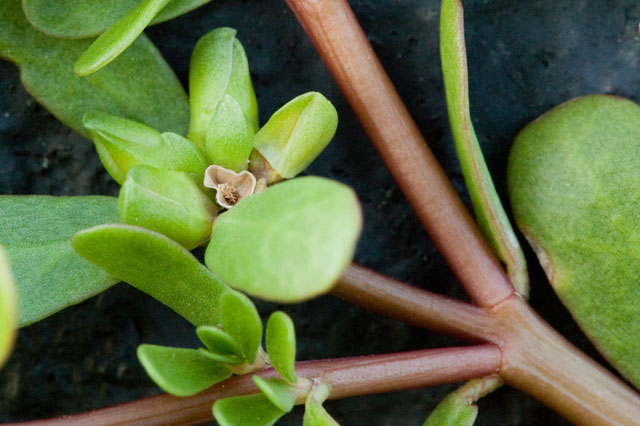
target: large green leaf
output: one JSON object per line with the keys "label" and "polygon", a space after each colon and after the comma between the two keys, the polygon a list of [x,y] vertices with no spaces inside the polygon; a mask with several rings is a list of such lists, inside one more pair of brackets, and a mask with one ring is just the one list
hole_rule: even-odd
{"label": "large green leaf", "polygon": [[342,184],[318,177],[305,177],[288,181],[271,187],[259,194],[247,197],[214,221],[211,240],[205,255],[205,262],[225,283],[255,296],[274,301],[295,302],[307,299],[329,291],[351,261],[362,224],[361,211],[356,197],[352,190]]}
{"label": "large green leaf", "polygon": [[526,263],[522,250],[496,191],[485,161],[471,121],[468,91],[468,75],[464,34],[463,8],[460,0],[443,0],[440,21],[440,50],[449,118],[457,153],[479,226],[495,253],[505,264],[512,282],[518,292],[526,297],[529,293],[529,287]]}
{"label": "large green leaf", "polygon": [[81,229],[99,224],[118,221],[116,198],[95,196],[79,197],[26,196],[0,196],[0,243],[4,245],[17,283],[18,305],[18,324],[22,326],[35,322],[68,306],[84,300],[104,290],[114,284],[116,280],[76,255],[71,247],[70,240],[73,234]]}
{"label": "large green leaf", "polygon": [[2,367],[8,358],[12,350],[15,341],[17,316],[16,309],[17,304],[14,280],[7,261],[4,249],[0,245],[0,367]]}
{"label": "large green leaf", "polygon": [[73,72],[73,63],[90,44],[91,40],[64,40],[51,38],[35,30],[27,21],[21,9],[19,0],[0,0],[0,55],[14,62],[20,67],[22,80],[27,90],[55,116],[81,134],[89,137],[82,124],[83,113],[96,110],[142,122],[160,131],[171,131],[183,135],[187,128],[189,112],[186,95],[176,76],[150,41],[143,35],[124,53],[107,67],[87,77],[78,77]]}
{"label": "large green leaf", "polygon": [[119,279],[128,283],[170,307],[195,325],[214,325],[221,322],[218,306],[221,295],[229,290],[227,286],[221,282],[190,253],[177,243],[161,234],[141,228],[127,225],[105,225],[82,230],[74,235],[72,241],[73,248],[83,257]]}
{"label": "large green leaf", "polygon": [[[24,0],[22,2],[24,11],[30,23],[40,31],[51,36],[66,38],[84,38],[98,35],[114,24],[141,1],[139,0]],[[171,19],[209,2],[211,0],[172,0],[155,18],[151,23],[159,23]]]}
{"label": "large green leaf", "polygon": [[517,137],[510,155],[508,174],[509,191],[517,223],[532,245],[555,291],[588,336],[625,377],[640,387],[640,259],[640,231],[638,227],[638,212],[640,208],[640,106],[630,101],[616,97],[600,95],[582,97],[555,108],[527,126]]}

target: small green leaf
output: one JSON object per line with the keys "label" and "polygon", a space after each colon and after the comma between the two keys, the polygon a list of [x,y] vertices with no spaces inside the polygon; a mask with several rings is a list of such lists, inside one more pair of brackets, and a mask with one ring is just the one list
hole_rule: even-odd
{"label": "small green leaf", "polygon": [[262,377],[253,375],[253,380],[256,385],[261,391],[276,407],[285,412],[290,412],[293,408],[295,404],[295,393],[291,384],[281,379],[277,378],[263,379]]}
{"label": "small green leaf", "polygon": [[249,364],[254,363],[262,338],[262,322],[254,304],[250,299],[243,294],[233,291],[224,294],[220,299],[220,313],[222,320],[222,329],[240,343],[243,355]]}
{"label": "small green leaf", "polygon": [[232,365],[236,365],[244,363],[244,358],[232,355],[225,355],[213,352],[203,348],[196,349],[203,355],[215,362],[223,364]]}
{"label": "small green leaf", "polygon": [[[139,4],[140,0],[50,0],[23,0],[22,3],[24,11],[30,23],[40,31],[50,36],[70,39],[96,36],[109,28]],[[152,24],[167,21],[209,2],[211,0],[172,0],[153,20]]]}
{"label": "small green leaf", "polygon": [[529,286],[526,262],[520,245],[502,205],[487,167],[471,121],[469,105],[468,86],[468,75],[464,31],[463,8],[460,0],[442,0],[440,27],[440,49],[449,117],[457,153],[479,226],[495,253],[506,266],[513,285],[520,294],[527,297],[529,293]]}
{"label": "small green leaf", "polygon": [[248,120],[237,101],[230,96],[225,94],[223,99],[216,105],[214,114],[207,129],[205,143],[208,156],[211,163],[238,172],[247,169],[249,156],[253,146],[254,128]]}
{"label": "small green leaf", "polygon": [[15,280],[18,300],[18,326],[24,326],[30,324],[72,305],[78,303],[103,291],[118,281],[89,263],[74,253],[70,243],[72,235],[79,230],[94,225],[111,222],[118,222],[116,198],[110,197],[89,196],[83,197],[18,196],[0,196],[0,241],[5,247]]}
{"label": "small green leaf", "polygon": [[321,384],[314,385],[305,402],[305,411],[303,421],[303,426],[340,426],[327,412],[322,405],[322,404],[327,398],[329,394],[329,388],[326,384],[320,383]]}
{"label": "small green leaf", "polygon": [[241,344],[234,338],[219,328],[212,326],[201,326],[196,329],[197,336],[210,351],[218,354],[231,355],[241,357],[243,356]]}
{"label": "small green leaf", "polygon": [[230,289],[221,282],[190,253],[177,243],[162,235],[145,229],[127,225],[104,225],[82,230],[73,236],[72,243],[74,250],[83,257],[115,277],[128,283],[158,300],[178,313],[197,326],[204,325],[218,324],[221,320],[218,307],[221,296]]}
{"label": "small green leaf", "polygon": [[191,59],[189,75],[189,95],[191,110],[191,119],[189,127],[188,137],[201,147],[205,148],[205,134],[219,102],[224,99],[225,93],[237,101],[248,120],[256,131],[258,127],[258,107],[250,77],[248,63],[245,52],[241,44],[235,37],[236,33],[234,29],[223,27],[214,30],[204,36],[199,40],[194,48]]}
{"label": "small green leaf", "polygon": [[[273,114],[269,120],[255,136],[254,147],[276,172],[283,178],[293,178],[306,168],[324,149],[334,136],[338,122],[337,112],[331,103],[322,94],[315,92],[310,92],[299,96],[290,101]],[[252,164],[252,169],[260,166]]]}
{"label": "small green leaf", "polygon": [[343,184],[316,177],[304,177],[281,183],[271,187],[261,193],[247,197],[215,220],[209,245],[205,255],[205,262],[224,282],[235,288],[267,300],[286,302],[298,302],[328,292],[351,262],[362,223],[361,211],[355,193]]}
{"label": "small green leaf", "polygon": [[287,413],[274,406],[261,392],[257,394],[227,398],[216,401],[213,406],[213,413],[216,420],[221,426],[271,426],[275,424],[278,419]]}
{"label": "small green leaf", "polygon": [[175,396],[191,396],[231,376],[232,372],[227,366],[216,363],[198,350],[191,349],[167,347],[147,344],[143,344],[138,347],[137,354],[141,363],[152,380],[162,389]]}
{"label": "small green leaf", "polygon": [[640,106],[628,100],[612,96],[596,95],[575,99],[553,109],[531,123],[516,138],[508,162],[508,186],[516,222],[533,247],[556,293],[588,336],[611,363],[636,386],[640,387],[640,306],[640,234],[637,217],[640,206]]}
{"label": "small green leaf", "polygon": [[16,336],[17,315],[16,308],[17,303],[16,294],[15,283],[8,264],[4,249],[0,245],[0,369],[7,360],[13,348]]}
{"label": "small green leaf", "polygon": [[74,71],[77,75],[84,76],[97,71],[111,62],[128,47],[140,36],[146,27],[153,19],[171,0],[142,0],[138,5],[98,37],[80,57],[74,65]]}
{"label": "small green leaf", "polygon": [[89,112],[83,116],[83,123],[93,140],[101,160],[107,171],[119,184],[123,184],[129,170],[135,165],[142,164],[164,169],[182,171],[191,173],[201,182],[203,178],[204,171],[208,165],[204,152],[191,141],[175,133],[165,133],[161,134],[149,126],[130,120],[99,112]]}
{"label": "small green leaf", "polygon": [[422,426],[472,426],[477,418],[478,408],[475,404],[478,400],[502,386],[503,382],[499,376],[495,375],[491,375],[486,377],[472,380],[448,395],[437,405]]}
{"label": "small green leaf", "polygon": [[171,131],[184,135],[188,123],[189,109],[186,95],[175,75],[154,46],[145,36],[140,37],[129,49],[108,67],[88,77],[82,78],[75,75],[72,68],[74,62],[90,44],[90,40],[65,40],[51,38],[37,31],[26,21],[18,0],[0,0],[0,55],[16,63],[20,68],[22,80],[27,90],[57,118],[87,138],[88,133],[82,124],[82,117],[86,112],[97,110],[138,121],[161,131]]}
{"label": "small green leaf", "polygon": [[210,234],[213,221],[217,213],[218,208],[186,173],[168,170],[163,170],[143,165],[137,165],[131,169],[120,192],[118,208],[121,222],[142,227],[164,234],[189,250],[200,245],[207,240]]}
{"label": "small green leaf", "polygon": [[296,340],[294,325],[290,317],[284,312],[279,311],[272,314],[267,322],[266,333],[266,347],[271,363],[281,376],[291,383],[297,383],[297,376],[295,372]]}

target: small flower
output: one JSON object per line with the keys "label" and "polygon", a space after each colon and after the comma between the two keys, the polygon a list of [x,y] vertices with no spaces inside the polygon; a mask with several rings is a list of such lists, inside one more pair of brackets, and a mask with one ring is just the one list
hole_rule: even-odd
{"label": "small flower", "polygon": [[256,188],[256,178],[252,173],[245,171],[238,173],[218,165],[211,165],[206,169],[204,179],[204,187],[217,189],[216,200],[219,205],[227,209],[231,208],[244,198],[254,193]]}

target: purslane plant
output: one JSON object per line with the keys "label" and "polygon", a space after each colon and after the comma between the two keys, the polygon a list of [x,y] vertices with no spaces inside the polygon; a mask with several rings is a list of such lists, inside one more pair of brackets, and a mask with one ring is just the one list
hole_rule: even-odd
{"label": "purslane plant", "polygon": [[[292,406],[290,385],[301,378],[323,378],[316,388],[307,386],[299,402],[306,401],[305,423],[312,424],[333,424],[317,405],[328,396],[337,397],[461,379],[498,372],[506,382],[533,394],[576,423],[629,423],[638,415],[638,397],[567,344],[533,314],[513,288],[429,153],[345,4],[338,0],[319,3],[291,0],[291,4],[418,213],[479,308],[441,298],[392,281],[355,266],[349,268],[334,291],[336,295],[412,323],[487,341],[488,345],[460,350],[461,355],[475,356],[476,370],[471,371],[463,359],[456,360],[454,349],[358,360],[345,360],[342,365],[302,364],[293,375],[291,326],[281,314],[276,316],[282,338],[277,339],[267,331],[267,354],[285,382],[258,378],[250,379],[264,394],[220,400],[213,408],[223,424],[247,424],[261,416],[242,417],[250,403],[256,403],[267,425]],[[317,178],[300,178],[265,189],[264,193],[251,195],[216,218],[205,260],[214,276],[177,244],[161,234],[124,225],[105,225],[78,233],[73,242],[77,250],[111,274],[146,291],[196,324],[205,324],[198,334],[208,349],[181,352],[216,365],[214,379],[223,377],[239,364],[252,365],[241,373],[259,369],[242,350],[241,340],[253,336],[245,347],[257,352],[257,322],[249,333],[242,330],[248,321],[230,321],[224,313],[227,300],[250,302],[218,280],[257,296],[286,301],[300,300],[326,290],[340,275],[330,271],[300,295],[295,293],[300,282],[308,278],[300,266],[312,259],[330,263],[341,272],[348,254],[332,252],[341,244],[348,250],[354,235],[333,236],[331,244],[320,240],[312,247],[323,255],[316,257],[295,246],[288,255],[291,267],[274,269],[273,253],[284,248],[273,235],[292,224],[292,242],[314,223],[313,209],[325,196],[293,201],[303,219],[299,223],[281,215],[290,193],[334,193],[336,197],[316,218],[324,222],[327,211],[335,213],[336,223],[327,222],[326,232],[337,229],[357,229],[357,214],[344,223],[344,213],[331,209],[337,205],[349,206],[349,194]],[[468,400],[455,395],[481,395],[501,382],[491,376],[479,383],[492,383],[484,387],[473,381],[443,402],[434,416],[460,415],[460,422],[471,422],[474,414]],[[460,47],[461,9],[456,2],[443,2],[452,15],[443,14],[443,26],[453,25],[452,45]],[[154,380],[165,384],[170,383],[154,362],[153,349],[143,346],[139,353]],[[229,380],[225,395],[218,386],[206,391],[213,398],[249,391],[246,379]],[[286,176],[264,162],[278,163],[260,152],[261,168],[272,172],[261,177],[270,184]],[[138,403],[139,415],[161,407],[161,398]],[[170,378],[199,371],[166,363]],[[484,165],[471,145],[471,171]],[[444,73],[466,72],[455,51],[453,68]],[[412,360],[428,360],[442,372],[418,367]],[[140,201],[142,216],[152,217],[164,208],[143,212],[148,201]],[[451,106],[450,111],[464,117],[464,105]],[[204,377],[196,375],[177,382],[182,386]],[[132,165],[130,173],[153,168],[148,165]],[[379,90],[367,90],[366,81],[377,81]],[[273,225],[273,229],[254,226],[257,219]],[[171,265],[154,266],[156,259],[171,260]],[[165,359],[167,353],[156,349],[155,361]],[[466,84],[466,75],[453,83],[453,98],[456,85]],[[478,198],[491,199],[494,195],[480,191]],[[255,241],[269,241],[257,252]],[[221,261],[229,257],[237,262],[236,267]],[[157,230],[173,234],[165,225],[159,225]],[[269,289],[270,279],[283,284]],[[166,170],[165,174],[177,173],[188,176],[184,171]],[[362,378],[360,370],[378,378]],[[161,193],[162,200],[180,201]],[[461,370],[456,376],[445,365]],[[160,183],[154,193],[168,189]],[[486,208],[476,207],[490,218]],[[299,184],[303,190],[287,189]],[[218,182],[217,193],[223,192]]]}

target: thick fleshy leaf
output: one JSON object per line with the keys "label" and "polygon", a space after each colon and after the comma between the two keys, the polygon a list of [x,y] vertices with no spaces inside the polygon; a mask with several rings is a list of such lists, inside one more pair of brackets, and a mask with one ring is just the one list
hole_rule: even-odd
{"label": "thick fleshy leaf", "polygon": [[103,225],[83,230],[73,235],[72,242],[74,250],[83,257],[115,277],[128,283],[158,300],[178,313],[197,326],[218,324],[221,320],[219,312],[219,301],[221,296],[230,289],[221,282],[190,253],[180,245],[161,234],[141,228],[128,225]]}
{"label": "thick fleshy leaf", "polygon": [[440,49],[449,119],[459,160],[479,226],[495,253],[506,266],[510,278],[517,291],[526,298],[529,293],[529,287],[526,263],[522,250],[497,193],[486,164],[471,121],[468,91],[468,75],[464,34],[463,8],[460,0],[442,0],[440,27]]}
{"label": "thick fleshy leaf", "polygon": [[295,331],[293,322],[289,316],[283,312],[279,311],[272,314],[267,322],[266,333],[266,346],[270,361],[273,366],[281,376],[291,383],[296,383],[297,377],[295,372],[296,340]]}
{"label": "thick fleshy leaf", "polygon": [[214,30],[202,37],[195,46],[191,58],[189,76],[189,95],[191,114],[188,137],[204,149],[205,145],[205,134],[219,102],[224,99],[225,94],[230,96],[237,101],[248,120],[253,126],[256,131],[258,127],[258,110],[257,103],[250,77],[247,57],[241,43],[235,38],[236,30],[224,27]]}
{"label": "thick fleshy leaf", "polygon": [[75,254],[71,247],[70,241],[73,234],[81,229],[103,223],[118,223],[116,198],[110,197],[89,196],[83,197],[22,196],[0,196],[0,243],[5,246],[17,287],[18,305],[18,326],[24,326],[30,324],[103,291],[118,281]]}
{"label": "thick fleshy leaf", "polygon": [[201,326],[196,329],[197,336],[206,347],[211,351],[215,353],[242,357],[242,347],[238,341],[230,335],[219,328],[214,326]]}
{"label": "thick fleshy leaf", "polygon": [[263,192],[246,198],[214,221],[211,239],[205,255],[205,262],[224,282],[235,288],[267,300],[286,302],[297,302],[328,292],[351,261],[362,224],[361,210],[354,192],[343,184],[316,177],[303,177],[272,186]]}
{"label": "thick fleshy leaf", "polygon": [[119,195],[118,211],[121,222],[142,227],[164,234],[189,250],[194,249],[207,240],[210,234],[213,221],[219,208],[199,188],[189,175],[183,172],[169,170],[165,170],[143,165],[137,165],[131,169]]}
{"label": "thick fleshy leaf", "polygon": [[294,390],[291,384],[281,379],[277,378],[264,379],[259,376],[252,376],[253,380],[256,385],[261,391],[276,407],[285,412],[289,412],[293,409],[296,399]]}
{"label": "thick fleshy leaf", "polygon": [[89,137],[82,124],[82,117],[86,112],[97,110],[142,122],[160,131],[170,131],[184,135],[188,123],[189,109],[185,92],[174,74],[152,43],[143,35],[129,49],[108,67],[85,78],[76,76],[73,72],[73,63],[90,44],[90,40],[65,40],[48,37],[34,29],[27,21],[17,0],[0,0],[0,55],[14,62],[20,67],[22,80],[27,90],[57,118],[84,136]]}
{"label": "thick fleshy leaf", "polygon": [[153,19],[171,0],[142,0],[138,5],[98,37],[78,59],[74,65],[74,72],[78,75],[85,76],[97,71],[111,62],[128,47],[131,45]]}
{"label": "thick fleshy leaf", "polygon": [[17,303],[15,285],[3,247],[0,245],[0,369],[8,358],[13,348],[16,336],[17,316],[16,307]]}
{"label": "thick fleshy leaf", "polygon": [[254,362],[262,340],[262,322],[255,306],[251,300],[242,293],[232,291],[224,294],[220,300],[220,313],[222,320],[222,328],[239,343],[242,349],[242,353],[249,364]]}
{"label": "thick fleshy leaf", "polygon": [[192,173],[198,181],[202,181],[208,163],[204,152],[191,141],[177,134],[169,132],[161,134],[154,129],[141,123],[100,112],[92,111],[85,114],[83,118],[83,124],[94,142],[96,149],[105,168],[114,180],[120,184],[124,183],[128,171],[135,165],[142,164],[164,169],[182,171]]}
{"label": "thick fleshy leaf", "polygon": [[471,380],[455,391],[446,396],[436,407],[430,414],[422,426],[472,426],[475,422],[478,412],[478,408],[475,404],[478,400],[502,386],[503,382],[501,378],[497,375],[493,375],[482,378]]}
{"label": "thick fleshy leaf", "polygon": [[555,108],[530,124],[517,136],[510,155],[508,173],[509,192],[517,223],[533,247],[555,291],[581,327],[603,354],[629,380],[640,388],[640,312],[638,305],[640,298],[640,232],[637,219],[640,206],[640,106],[628,100],[610,96],[599,95],[582,97]]}
{"label": "thick fleshy leaf", "polygon": [[232,366],[233,365],[241,364],[245,362],[244,358],[232,355],[225,355],[213,352],[203,348],[196,349],[203,355],[215,362]]}
{"label": "thick fleshy leaf", "polygon": [[152,380],[162,389],[175,396],[191,396],[231,376],[232,372],[226,365],[216,363],[198,350],[143,344],[138,347],[137,353],[139,360]]}
{"label": "thick fleshy leaf", "polygon": [[[268,121],[254,137],[254,147],[268,163],[269,167],[275,170],[280,177],[287,178],[293,178],[305,169],[324,149],[332,139],[337,128],[338,120],[337,113],[334,107],[322,94],[315,92],[310,92],[301,95],[288,102],[272,115]],[[261,168],[260,164],[251,164],[252,170]]]}
{"label": "thick fleshy leaf", "polygon": [[213,413],[216,420],[221,426],[271,426],[287,412],[281,410],[271,403],[268,398],[261,393],[257,394],[227,398],[216,401],[213,407]]}
{"label": "thick fleshy leaf", "polygon": [[[50,0],[22,0],[24,11],[30,23],[40,31],[53,37],[70,38],[82,38],[95,36],[103,32],[114,24],[139,4],[140,0]],[[212,0],[173,0],[153,19],[152,24],[163,22],[174,18],[207,3]]]}
{"label": "thick fleshy leaf", "polygon": [[242,110],[240,104],[229,95],[225,95],[215,108],[214,114],[210,122],[206,133],[205,144],[208,157],[211,163],[238,172],[247,169],[249,156],[253,147],[254,129]]}
{"label": "thick fleshy leaf", "polygon": [[303,419],[303,426],[340,426],[327,412],[322,405],[322,404],[327,398],[329,394],[329,388],[326,384],[320,383],[321,384],[314,385],[305,402],[305,411]]}

